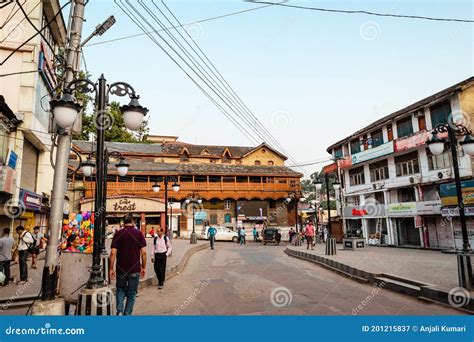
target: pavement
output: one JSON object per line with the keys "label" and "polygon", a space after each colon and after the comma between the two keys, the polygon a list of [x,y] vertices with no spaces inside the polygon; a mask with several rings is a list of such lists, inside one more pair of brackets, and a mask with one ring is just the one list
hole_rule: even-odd
{"label": "pavement", "polygon": [[141,290],[134,311],[134,315],[459,315],[463,312],[451,308],[423,301],[379,287],[354,281],[344,276],[309,262],[287,256],[284,252],[286,248],[285,244],[278,246],[249,243],[243,246],[231,243],[216,243],[216,250],[205,249],[193,255],[184,270],[179,276],[166,281],[164,289],[160,290],[152,286]]}
{"label": "pavement", "polygon": [[[38,269],[31,269],[31,257],[28,262],[29,282],[23,285],[16,285],[16,281],[19,277],[19,267],[16,263],[11,265],[11,274],[15,279],[15,283],[11,283],[6,287],[0,287],[0,315],[6,308],[4,304],[13,301],[21,301],[21,298],[36,297],[40,294],[42,274],[44,266],[44,250],[37,262]],[[184,259],[189,257],[189,250],[197,245],[189,244],[189,240],[179,239],[172,239],[173,250],[172,255],[167,261],[167,274],[179,271],[178,267]],[[155,276],[153,265],[150,260],[153,243],[153,238],[147,238],[148,258],[146,276],[142,283],[141,287],[150,285],[152,280]],[[207,244],[207,241],[202,240],[198,240],[198,245]],[[108,250],[110,247],[111,239],[106,240]]]}
{"label": "pavement", "polygon": [[425,284],[437,289],[449,292],[452,289],[458,286],[457,264],[456,255],[443,253],[431,250],[399,248],[370,246],[355,251],[349,250],[344,250],[340,244],[337,245],[337,255],[325,255],[325,244],[316,244],[314,250],[307,250],[305,245],[296,247],[292,245],[287,246],[290,249],[310,253],[341,263],[366,272],[378,274],[389,274],[401,278]]}

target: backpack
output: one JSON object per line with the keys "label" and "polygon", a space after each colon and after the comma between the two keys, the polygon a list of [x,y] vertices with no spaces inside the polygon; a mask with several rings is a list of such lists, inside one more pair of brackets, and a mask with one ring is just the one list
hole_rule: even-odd
{"label": "backpack", "polygon": [[[27,245],[27,249],[29,253],[31,253],[35,250],[36,246],[36,240],[29,232],[25,232],[25,233],[21,238],[23,242]],[[30,234],[33,240],[33,242],[31,243],[27,243],[27,242],[23,240],[23,238],[26,234]]]}
{"label": "backpack", "polygon": [[[165,241],[165,245],[168,252],[168,245],[167,247],[168,241],[168,237],[167,235],[163,235]],[[158,236],[155,236],[153,242],[154,246],[156,246],[156,243]]]}

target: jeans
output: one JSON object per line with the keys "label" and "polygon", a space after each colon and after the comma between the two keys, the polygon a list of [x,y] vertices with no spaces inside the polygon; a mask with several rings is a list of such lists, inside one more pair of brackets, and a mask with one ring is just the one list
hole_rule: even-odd
{"label": "jeans", "polygon": [[245,244],[246,244],[245,235],[241,235],[240,238],[240,245]]}
{"label": "jeans", "polygon": [[[117,290],[116,294],[117,308],[117,314],[130,315],[132,314],[135,301],[135,297],[137,292],[140,277],[140,273],[132,273],[130,274],[117,274],[117,279],[116,284]],[[127,297],[127,301],[124,309],[124,306],[125,297]]]}
{"label": "jeans", "polygon": [[4,261],[0,261],[0,271],[4,273],[5,277],[6,277],[4,282],[3,285],[7,286],[10,280],[10,260],[6,260]]}
{"label": "jeans", "polygon": [[167,257],[166,252],[162,252],[164,253],[155,253],[154,260],[154,268],[158,281],[158,286],[163,286],[165,279],[166,267]]}
{"label": "jeans", "polygon": [[210,245],[211,249],[214,249],[215,236],[209,236]]}
{"label": "jeans", "polygon": [[20,281],[28,281],[28,267],[27,263],[28,253],[29,255],[28,250],[20,250],[19,253],[19,263],[20,277]]}

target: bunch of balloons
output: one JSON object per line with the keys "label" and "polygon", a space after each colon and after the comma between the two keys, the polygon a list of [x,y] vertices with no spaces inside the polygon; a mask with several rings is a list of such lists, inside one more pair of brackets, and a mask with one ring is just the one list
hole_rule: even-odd
{"label": "bunch of balloons", "polygon": [[70,213],[68,220],[64,220],[63,228],[61,249],[64,251],[86,253],[92,253],[93,243],[94,213],[88,211],[84,211],[81,213]]}

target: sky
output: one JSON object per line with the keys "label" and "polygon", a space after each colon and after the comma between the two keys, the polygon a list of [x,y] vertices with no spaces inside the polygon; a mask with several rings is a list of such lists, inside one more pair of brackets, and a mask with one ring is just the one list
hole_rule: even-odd
{"label": "sky", "polygon": [[[258,10],[187,26],[189,32],[245,103],[278,141],[291,158],[286,165],[300,164],[330,159],[326,147],[377,119],[474,75],[473,42],[474,24],[431,21],[330,13],[271,6]],[[111,42],[107,41],[143,32],[111,1],[91,0],[86,7],[83,37],[88,36],[96,26],[112,14],[118,22],[101,37],[94,37],[84,49],[86,67],[94,80],[103,73],[109,82],[126,81],[133,85],[141,97],[140,102],[149,109],[150,134],[179,136],[179,141],[207,145],[252,145],[244,135],[210,102],[165,53],[145,35]],[[290,4],[317,7],[451,18],[474,19],[472,1],[392,1],[289,1]],[[165,1],[183,24],[229,13],[257,7],[262,5],[238,1]],[[324,162],[295,169],[307,175],[322,168]],[[123,103],[128,101],[116,98]]]}

